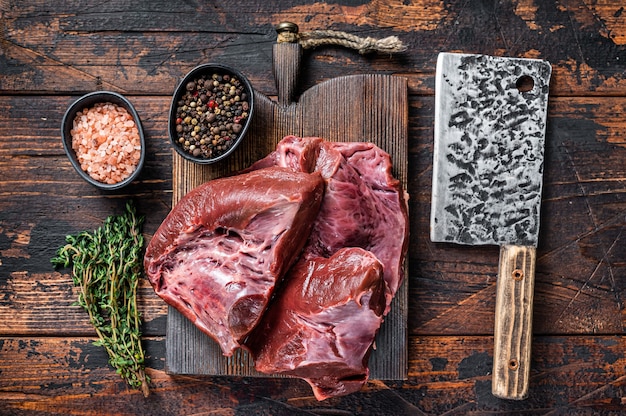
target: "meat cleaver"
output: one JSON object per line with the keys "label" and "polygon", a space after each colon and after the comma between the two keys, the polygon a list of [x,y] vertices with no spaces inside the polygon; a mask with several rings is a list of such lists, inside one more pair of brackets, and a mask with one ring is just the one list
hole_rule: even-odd
{"label": "meat cleaver", "polygon": [[500,252],[496,299],[492,392],[496,397],[521,400],[528,396],[532,331],[532,311],[536,250],[539,230],[547,107],[551,67],[548,62],[535,59],[524,59],[453,53],[441,53],[438,57],[436,75],[434,148],[432,202],[430,229],[432,241],[472,245],[499,245]]}

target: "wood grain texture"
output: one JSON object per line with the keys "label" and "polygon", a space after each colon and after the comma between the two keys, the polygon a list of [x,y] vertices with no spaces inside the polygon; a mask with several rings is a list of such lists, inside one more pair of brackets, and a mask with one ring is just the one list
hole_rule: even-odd
{"label": "wood grain texture", "polygon": [[3,18],[1,66],[6,68],[0,81],[0,91],[25,93],[54,92],[78,93],[98,89],[111,89],[128,94],[171,94],[178,79],[197,64],[214,60],[242,69],[255,87],[269,95],[277,95],[272,75],[271,51],[275,40],[274,25],[285,20],[297,22],[301,31],[331,28],[367,36],[375,33],[378,38],[397,34],[409,47],[408,53],[398,56],[371,56],[367,60],[355,59],[354,52],[332,47],[305,53],[304,62],[308,70],[301,81],[301,92],[321,81],[346,74],[393,73],[408,76],[411,94],[432,94],[434,86],[434,65],[438,51],[454,51],[546,59],[554,65],[555,81],[551,86],[551,94],[559,96],[601,95],[617,96],[626,86],[622,65],[626,60],[624,13],[617,1],[588,3],[578,0],[564,2],[484,1],[470,7],[465,0],[440,1],[424,0],[409,2],[376,0],[341,3],[320,2],[311,4],[303,1],[259,2],[244,7],[236,1],[217,5],[188,2],[174,8],[165,0],[102,4],[93,0],[56,5],[52,11],[47,1],[31,0],[25,5],[14,0],[5,0],[3,4]]}
{"label": "wood grain texture", "polygon": [[531,359],[532,341],[532,322],[536,256],[536,247],[526,246],[502,245],[500,249],[500,254],[496,294],[496,299],[494,333],[494,357],[492,387],[492,392],[496,397],[504,399],[521,400],[526,399],[528,395]]}
{"label": "wood grain texture", "polygon": [[[130,415],[233,414],[286,415],[488,415],[499,414],[552,415],[617,415],[626,412],[625,332],[626,316],[626,146],[625,9],[621,1],[598,2],[517,0],[469,2],[464,0],[368,1],[195,2],[173,3],[161,0],[56,2],[3,0],[0,9],[0,415]],[[246,377],[170,376],[165,371],[167,308],[144,281],[140,293],[153,394],[148,400],[129,390],[107,365],[104,353],[90,344],[94,336],[80,309],[71,305],[76,296],[66,270],[53,271],[48,261],[66,234],[97,227],[109,214],[122,211],[126,199],[133,198],[146,218],[144,233],[149,239],[172,206],[174,161],[167,137],[167,113],[174,86],[195,64],[217,61],[239,68],[266,97],[276,98],[278,90],[271,73],[275,23],[292,20],[304,31],[329,28],[378,38],[396,34],[408,47],[406,54],[391,56],[365,56],[333,46],[303,52],[298,95],[325,80],[347,75],[380,74],[407,77],[409,96],[407,186],[411,199],[408,294],[408,372],[406,381],[373,381],[355,395],[318,404],[304,381]],[[494,316],[499,249],[430,244],[428,236],[431,189],[435,59],[440,50],[548,59],[553,66],[548,119],[540,238],[537,253],[529,398],[522,401],[502,401],[491,394]],[[79,180],[63,152],[59,129],[64,110],[82,93],[104,88],[124,92],[139,111],[147,137],[147,162],[139,179],[124,191],[105,195]]]}
{"label": "wood grain texture", "polygon": [[626,343],[623,337],[611,336],[574,337],[554,336],[536,336],[529,401],[515,401],[496,399],[491,393],[492,338],[479,336],[427,337],[411,337],[408,381],[370,381],[362,391],[346,397],[317,402],[305,382],[300,380],[273,378],[186,376],[170,376],[164,370],[164,338],[146,338],[148,373],[153,381],[152,395],[145,400],[140,392],[128,389],[120,378],[108,366],[105,352],[91,344],[96,338],[82,337],[0,337],[0,414],[91,415],[147,415],[213,414],[224,415],[243,414],[280,415],[369,415],[388,416],[494,414],[533,414],[617,415],[623,409],[621,399],[626,393],[626,377],[616,375],[626,364],[623,353]]}
{"label": "wood grain texture", "polygon": [[[144,230],[148,239],[172,207],[172,151],[166,138],[169,97],[129,96],[140,113],[148,139],[148,159],[140,179],[123,192],[105,196],[79,179],[63,152],[60,136],[62,112],[76,97],[56,96],[33,100],[30,96],[0,96],[0,127],[0,191],[2,274],[0,283],[8,301],[0,305],[0,316],[21,334],[36,334],[47,328],[69,333],[74,333],[79,314],[67,316],[54,297],[71,296],[72,290],[68,275],[54,276],[48,261],[66,234],[97,227],[109,213],[122,210],[125,198],[134,197],[141,212],[148,213]],[[625,280],[618,277],[626,273],[624,236],[621,232],[626,198],[623,182],[626,177],[626,148],[617,139],[626,136],[626,125],[618,115],[626,113],[626,98],[581,97],[550,100],[541,231],[535,294],[534,332],[538,334],[621,334],[624,326],[623,300],[626,296]],[[497,248],[457,247],[429,243],[428,237],[431,177],[429,162],[432,158],[432,97],[409,96],[408,184],[411,227],[409,293],[409,332],[417,335],[492,334],[498,254]],[[147,315],[160,318],[160,334],[165,335],[164,309],[146,287]],[[29,137],[30,146],[15,146],[15,138]],[[48,311],[43,314],[30,314],[35,309]],[[24,296],[29,291],[39,296]]]}
{"label": "wood grain texture", "polygon": [[[243,142],[228,159],[219,164],[195,165],[176,154],[173,155],[173,197],[172,204],[176,204],[185,193],[208,180],[246,168],[253,162],[269,154],[283,137],[293,134],[300,137],[315,136],[332,141],[366,141],[374,143],[389,153],[392,159],[394,176],[399,179],[402,187],[406,189],[408,162],[407,156],[408,140],[408,99],[406,78],[378,74],[346,76],[325,81],[306,91],[299,97],[291,96],[297,71],[293,66],[298,63],[299,52],[290,44],[277,44],[274,55],[284,67],[276,68],[277,75],[290,80],[277,79],[288,90],[279,93],[279,102],[274,102],[262,93],[255,92],[254,114],[249,131]],[[192,325],[175,308],[169,308],[166,344],[166,367],[170,374],[189,374],[259,376],[249,355],[241,350],[235,352],[232,357],[224,357],[219,345]],[[406,379],[407,354],[408,279],[404,278],[404,283],[398,291],[378,335],[369,362],[370,376],[374,379]],[[284,103],[291,98],[299,98],[294,102]],[[405,266],[403,273],[408,276]]]}

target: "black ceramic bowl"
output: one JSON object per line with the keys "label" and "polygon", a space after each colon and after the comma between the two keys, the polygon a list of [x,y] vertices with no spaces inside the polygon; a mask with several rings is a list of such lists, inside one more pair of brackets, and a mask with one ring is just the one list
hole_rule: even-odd
{"label": "black ceramic bowl", "polygon": [[[116,190],[124,187],[133,181],[139,175],[144,163],[145,157],[145,139],[140,119],[136,111],[130,101],[123,96],[117,93],[108,91],[98,91],[84,95],[72,104],[66,111],[62,121],[61,130],[64,148],[71,163],[80,176],[86,181],[96,187],[103,190]],[[108,103],[117,105],[126,109],[133,118],[139,134],[141,148],[140,153],[140,158],[133,173],[126,178],[116,183],[109,184],[96,180],[83,170],[72,147],[72,141],[71,132],[74,120],[78,112],[84,109],[92,107],[98,103]]]}
{"label": "black ceramic bowl", "polygon": [[236,69],[220,64],[211,63],[200,65],[191,70],[178,85],[173,95],[169,114],[168,129],[171,143],[175,150],[185,159],[201,164],[215,163],[228,157],[244,139],[252,118],[254,107],[254,95],[252,87],[248,79]]}

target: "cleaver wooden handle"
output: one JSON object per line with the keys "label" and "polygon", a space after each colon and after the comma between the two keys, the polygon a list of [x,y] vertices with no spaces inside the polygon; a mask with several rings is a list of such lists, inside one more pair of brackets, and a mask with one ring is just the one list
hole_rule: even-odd
{"label": "cleaver wooden handle", "polygon": [[494,342],[494,356],[492,386],[493,395],[500,398],[519,400],[526,399],[528,392],[531,358],[533,300],[536,256],[536,248],[531,246],[522,246],[506,245],[501,247],[497,283]]}

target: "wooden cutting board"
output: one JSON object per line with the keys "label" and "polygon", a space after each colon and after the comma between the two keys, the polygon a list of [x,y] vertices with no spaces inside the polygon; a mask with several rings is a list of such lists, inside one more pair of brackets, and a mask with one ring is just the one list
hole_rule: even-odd
{"label": "wooden cutting board", "polygon": [[[371,74],[339,77],[321,83],[304,92],[296,102],[295,93],[302,54],[302,47],[296,43],[279,43],[274,45],[274,72],[279,94],[277,102],[256,91],[253,118],[245,140],[227,160],[214,165],[200,165],[186,161],[173,150],[173,206],[190,190],[207,181],[242,169],[271,152],[282,138],[288,135],[315,136],[334,141],[371,141],[386,151],[392,156],[395,177],[399,179],[406,190],[408,164],[407,160],[408,112],[407,79],[399,76]],[[217,343],[199,330],[175,309],[169,307],[166,336],[166,371],[170,374],[254,376],[266,376],[255,371],[251,359],[246,352],[239,350],[230,357],[224,357]],[[371,379],[400,380],[406,378],[408,362],[407,344],[408,274],[392,303],[392,308],[381,328],[376,341],[376,348],[370,357],[370,375]]]}

